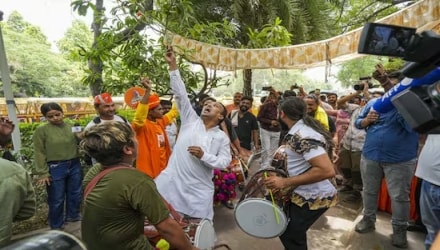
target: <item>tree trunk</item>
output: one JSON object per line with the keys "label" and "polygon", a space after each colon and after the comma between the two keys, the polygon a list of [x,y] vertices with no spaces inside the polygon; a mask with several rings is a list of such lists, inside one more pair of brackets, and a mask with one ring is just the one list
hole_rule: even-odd
{"label": "tree trunk", "polygon": [[250,69],[244,69],[243,72],[243,95],[246,96],[253,96],[252,83],[252,70]]}
{"label": "tree trunk", "polygon": [[[89,57],[88,64],[89,68],[91,72],[91,76],[93,80],[89,87],[93,96],[99,95],[101,92],[101,88],[103,81],[103,62],[99,56]],[[103,4],[103,0],[96,0],[96,9],[93,16],[92,28],[94,36],[94,40],[92,46],[92,50],[95,50],[97,48],[97,44],[100,34],[101,36],[102,31],[104,12]]]}

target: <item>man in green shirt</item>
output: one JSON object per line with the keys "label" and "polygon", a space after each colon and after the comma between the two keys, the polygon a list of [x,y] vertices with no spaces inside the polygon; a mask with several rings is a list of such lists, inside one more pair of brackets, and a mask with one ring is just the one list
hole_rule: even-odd
{"label": "man in green shirt", "polygon": [[[85,131],[81,143],[81,148],[100,163],[92,168],[84,178],[83,185],[86,191],[84,199],[82,227],[82,239],[88,248],[93,250],[108,249],[153,249],[144,233],[144,223],[146,219],[155,226],[160,235],[176,249],[195,249],[186,237],[179,224],[169,216],[169,212],[157,190],[153,180],[148,176],[132,167],[133,161],[137,158],[138,145],[135,134],[131,127],[124,123],[111,121],[94,126]],[[123,167],[111,170],[102,176],[98,176],[99,172],[116,167]]]}
{"label": "man in green shirt", "polygon": [[[18,221],[27,219],[33,216],[35,212],[36,206],[35,194],[31,178],[25,169],[17,163],[3,159],[0,159],[0,223],[0,247],[1,247],[8,243],[12,234],[12,227],[13,221]],[[14,128],[14,124],[5,118],[0,118],[0,146],[3,147],[10,141],[12,132]]]}

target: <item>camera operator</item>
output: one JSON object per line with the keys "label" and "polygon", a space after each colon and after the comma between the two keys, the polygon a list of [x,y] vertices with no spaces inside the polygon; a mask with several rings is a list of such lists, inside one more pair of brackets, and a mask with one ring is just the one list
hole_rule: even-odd
{"label": "camera operator", "polygon": [[[375,230],[375,225],[378,197],[383,175],[387,183],[388,193],[390,194],[392,207],[392,224],[393,230],[392,241],[392,245],[401,248],[407,248],[407,226],[409,218],[410,204],[409,196],[410,192],[410,185],[415,168],[418,144],[418,136],[407,123],[403,118],[398,111],[394,109],[389,112],[380,114],[371,108],[378,99],[372,99],[366,105],[356,121],[356,127],[360,129],[366,128],[366,137],[361,158],[361,172],[363,184],[363,193],[364,215],[361,221],[356,225],[355,230],[359,233],[366,233]],[[380,82],[385,91],[390,90],[393,86],[382,65],[378,64],[373,74],[373,78]]]}

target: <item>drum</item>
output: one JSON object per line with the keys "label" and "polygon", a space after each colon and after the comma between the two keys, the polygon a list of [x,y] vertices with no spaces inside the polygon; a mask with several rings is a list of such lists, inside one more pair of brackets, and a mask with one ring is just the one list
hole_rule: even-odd
{"label": "drum", "polygon": [[213,225],[209,220],[203,219],[190,219],[188,225],[184,230],[187,236],[195,247],[202,249],[210,249],[214,247],[215,243],[215,233]]}
{"label": "drum", "polygon": [[[203,219],[189,218],[191,219],[184,219],[178,223],[182,226],[182,229],[185,233],[187,237],[194,246],[201,249],[209,249],[214,247],[215,241],[215,233],[213,225],[209,220]],[[150,224],[146,220],[144,227],[144,233],[149,239],[153,246],[162,238],[159,233],[154,226]],[[170,249],[174,249],[171,245]]]}
{"label": "drum", "polygon": [[16,249],[25,250],[39,250],[43,249],[58,250],[85,250],[87,249],[83,243],[78,239],[74,236],[65,232],[56,230],[53,230],[41,233],[17,240],[8,245],[0,249],[7,250],[18,250]]}
{"label": "drum", "polygon": [[232,173],[234,173],[236,178],[236,182],[239,183],[244,182],[245,178],[245,174],[241,163],[239,159],[235,157],[234,156],[231,162],[228,167]]}
{"label": "drum", "polygon": [[[281,170],[273,168],[267,168],[257,171],[252,177],[246,186],[240,199],[235,209],[234,214],[237,225],[246,233],[252,236],[260,238],[273,238],[281,235],[286,229],[288,222],[288,218],[284,212],[284,208],[287,203],[290,202],[291,188],[272,192],[264,186],[263,181],[266,176],[274,176],[287,177],[287,175]],[[272,196],[274,200],[272,201]]]}
{"label": "drum", "polygon": [[287,158],[285,145],[281,145],[275,152],[272,157],[271,166],[272,167],[276,169],[281,170],[286,174],[287,174]]}

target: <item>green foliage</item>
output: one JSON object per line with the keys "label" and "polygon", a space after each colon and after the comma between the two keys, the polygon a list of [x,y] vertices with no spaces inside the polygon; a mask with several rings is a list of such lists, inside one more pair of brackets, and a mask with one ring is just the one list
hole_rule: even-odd
{"label": "green foliage", "polygon": [[76,20],[72,24],[72,25],[65,33],[64,37],[57,42],[57,46],[60,52],[68,59],[72,61],[76,61],[86,63],[85,59],[81,54],[85,52],[87,48],[91,47],[93,40],[93,35],[88,26],[84,22]]}
{"label": "green foliage", "polygon": [[51,46],[47,41],[46,36],[41,32],[40,28],[32,25],[24,20],[18,12],[13,12],[9,17],[2,27],[4,34],[5,47],[10,67],[12,85],[14,93],[21,93],[30,96],[45,96],[49,97],[78,96],[87,96],[87,88],[81,84],[80,79],[82,74],[78,65],[74,63],[70,63],[51,50]]}
{"label": "green foliage", "polygon": [[[186,26],[195,23],[192,13],[191,3],[187,1],[178,1],[174,2],[164,1],[156,1],[157,10],[150,10],[145,1],[136,0],[127,2],[121,2],[110,10],[113,16],[109,18],[95,17],[95,22],[99,20],[104,22],[102,31],[95,39],[93,47],[89,46],[82,51],[83,60],[88,61],[95,65],[87,70],[83,82],[91,86],[96,86],[101,91],[107,91],[113,94],[119,94],[124,92],[130,87],[139,85],[139,78],[146,75],[155,83],[154,90],[162,95],[170,94],[168,68],[164,59],[165,47],[161,44],[162,40],[156,40],[150,29],[146,32],[144,27],[157,28],[157,22],[178,28],[178,24]],[[190,92],[202,80],[200,73],[192,73],[189,65],[180,59],[180,69]],[[213,30],[203,29],[203,25],[196,27],[192,32],[201,36],[206,36],[210,37],[212,33],[219,32],[223,26],[218,24],[211,24],[208,28],[217,28]],[[73,8],[83,14],[86,8],[93,8],[95,15],[99,14],[97,8],[88,1],[75,1],[71,3]],[[103,67],[100,73],[99,67]]]}
{"label": "green foliage", "polygon": [[249,30],[249,42],[248,46],[251,48],[262,48],[280,46],[284,46],[289,45],[291,40],[292,34],[289,33],[285,27],[281,25],[282,20],[277,17],[273,24],[265,24],[259,33],[256,29],[255,31]]}
{"label": "green foliage", "polygon": [[338,73],[337,78],[341,83],[342,86],[351,88],[352,85],[358,82],[360,77],[370,76],[375,69],[376,64],[381,62],[379,58],[375,56],[367,56],[356,59],[343,63],[339,72]]}
{"label": "green foliage", "polygon": [[393,72],[398,70],[402,68],[405,62],[401,59],[396,58],[392,58],[387,59],[382,57],[374,56],[366,56],[360,58],[349,61],[343,63],[339,72],[338,73],[337,78],[341,83],[342,87],[351,87],[355,83],[359,82],[359,77],[371,76],[373,71],[375,70],[375,65],[379,63],[383,65],[387,72]]}
{"label": "green foliage", "polygon": [[344,33],[363,26],[367,22],[373,22],[391,14],[397,11],[398,9],[395,5],[394,1],[389,1],[385,0],[381,1],[371,0],[349,0],[343,2],[344,4],[334,11],[339,12],[338,17],[336,21],[337,28],[337,33],[340,34]]}

